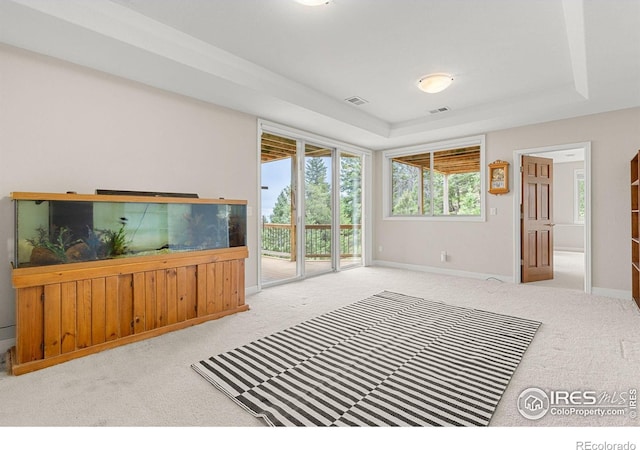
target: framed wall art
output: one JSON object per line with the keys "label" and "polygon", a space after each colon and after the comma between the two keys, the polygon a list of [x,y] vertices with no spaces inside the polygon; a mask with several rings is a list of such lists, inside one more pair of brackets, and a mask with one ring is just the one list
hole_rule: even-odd
{"label": "framed wall art", "polygon": [[508,172],[509,164],[507,161],[497,160],[487,166],[489,167],[489,193],[494,194],[504,194],[509,192],[509,179]]}

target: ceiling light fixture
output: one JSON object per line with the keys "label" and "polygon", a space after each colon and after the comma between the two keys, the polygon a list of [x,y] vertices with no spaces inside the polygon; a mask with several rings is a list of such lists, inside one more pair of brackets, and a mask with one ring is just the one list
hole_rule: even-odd
{"label": "ceiling light fixture", "polygon": [[295,0],[299,3],[306,6],[318,6],[328,4],[330,0]]}
{"label": "ceiling light fixture", "polygon": [[435,93],[440,92],[449,87],[453,80],[453,78],[451,75],[443,73],[437,73],[424,76],[418,82],[418,87],[423,91],[429,93]]}

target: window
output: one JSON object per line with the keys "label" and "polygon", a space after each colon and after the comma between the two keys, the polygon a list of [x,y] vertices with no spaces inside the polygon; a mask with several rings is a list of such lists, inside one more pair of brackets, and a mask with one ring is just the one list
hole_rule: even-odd
{"label": "window", "polygon": [[398,218],[463,218],[480,219],[484,217],[484,136],[464,140],[452,141],[407,149],[384,152],[385,179],[388,183],[384,193],[386,204],[387,217]]}
{"label": "window", "polygon": [[578,224],[583,224],[585,221],[585,182],[584,169],[576,169],[574,172],[574,222]]}

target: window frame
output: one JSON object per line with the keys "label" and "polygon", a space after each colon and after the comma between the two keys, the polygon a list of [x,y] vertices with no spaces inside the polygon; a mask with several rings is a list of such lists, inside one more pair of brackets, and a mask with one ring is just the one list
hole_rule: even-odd
{"label": "window frame", "polygon": [[[477,135],[468,137],[448,140],[383,151],[382,156],[382,186],[383,220],[406,221],[457,221],[486,222],[486,175],[487,171],[485,162],[486,158],[485,135]],[[392,210],[392,158],[428,153],[432,154],[438,151],[449,150],[470,146],[480,146],[480,214],[472,216],[448,215],[393,215]]]}

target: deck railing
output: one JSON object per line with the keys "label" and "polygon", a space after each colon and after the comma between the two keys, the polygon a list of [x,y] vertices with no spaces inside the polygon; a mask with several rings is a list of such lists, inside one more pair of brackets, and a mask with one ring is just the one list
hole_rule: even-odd
{"label": "deck railing", "polygon": [[[262,254],[295,260],[296,251],[295,238],[295,225],[263,223],[262,232]],[[331,225],[325,224],[305,226],[305,258],[328,259],[331,255]],[[355,224],[340,225],[339,241],[341,258],[361,256],[361,225]]]}

